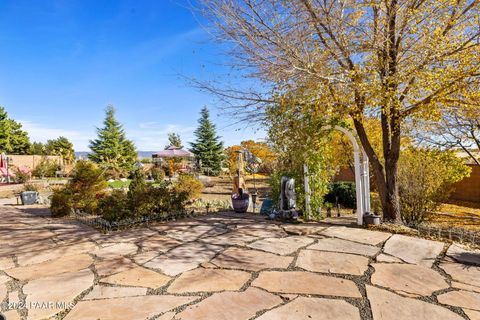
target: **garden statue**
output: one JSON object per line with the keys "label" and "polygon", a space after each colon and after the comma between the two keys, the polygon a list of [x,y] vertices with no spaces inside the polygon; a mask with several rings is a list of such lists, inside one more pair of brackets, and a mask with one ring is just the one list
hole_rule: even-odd
{"label": "garden statue", "polygon": [[282,177],[281,181],[280,204],[280,217],[284,219],[292,219],[296,220],[298,217],[298,213],[296,209],[296,199],[294,179],[287,177]]}

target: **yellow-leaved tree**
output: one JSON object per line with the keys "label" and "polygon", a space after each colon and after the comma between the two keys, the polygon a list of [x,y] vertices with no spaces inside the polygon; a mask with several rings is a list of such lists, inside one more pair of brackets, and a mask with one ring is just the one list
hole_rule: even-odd
{"label": "yellow-leaved tree", "polygon": [[[233,65],[241,68],[241,75],[259,80],[262,91],[242,90],[241,86],[230,88],[221,88],[204,84],[203,88],[220,94],[223,100],[234,99],[242,114],[250,107],[252,117],[260,115],[263,106],[281,104],[283,95],[294,92],[299,97],[298,104],[313,104],[325,117],[350,118],[361,142],[369,158],[382,205],[384,219],[401,223],[398,177],[398,162],[401,150],[401,140],[404,124],[415,118],[435,120],[452,106],[471,105],[478,112],[478,105],[470,99],[471,89],[480,83],[480,1],[476,0],[263,0],[201,0],[199,10],[210,21],[213,35],[226,42]],[[366,118],[377,118],[381,125],[381,154],[374,149],[365,125]]]}

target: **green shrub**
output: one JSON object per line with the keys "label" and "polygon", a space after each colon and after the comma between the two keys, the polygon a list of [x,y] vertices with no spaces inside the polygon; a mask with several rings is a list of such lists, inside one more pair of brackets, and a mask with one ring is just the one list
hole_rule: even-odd
{"label": "green shrub", "polygon": [[158,167],[154,167],[150,170],[150,174],[152,177],[156,182],[160,182],[164,180],[166,175],[164,170],[162,168]]}
{"label": "green shrub", "polygon": [[399,167],[398,172],[400,201],[402,213],[402,219],[406,224],[413,225],[417,225],[427,219],[429,214],[435,211],[441,203],[447,199],[453,190],[453,184],[461,180],[470,174],[471,169],[465,164],[463,159],[457,157],[453,151],[447,151],[411,148],[403,151],[399,161]]}
{"label": "green shrub", "polygon": [[71,212],[71,209],[77,209],[87,213],[95,213],[100,198],[104,195],[107,184],[103,177],[102,171],[98,167],[97,165],[90,161],[77,161],[77,162],[70,179],[65,188],[55,191],[52,197],[52,215],[55,210],[59,214],[63,214],[67,212]]}
{"label": "green shrub", "polygon": [[174,185],[174,191],[177,193],[185,193],[188,200],[193,200],[199,198],[202,192],[203,192],[204,186],[201,181],[192,175],[183,174],[179,176],[177,181]]}
{"label": "green shrub", "polygon": [[348,208],[356,208],[356,196],[355,183],[351,182],[335,182],[329,185],[329,191],[324,198],[325,202],[331,203],[333,204],[338,203]]}
{"label": "green shrub", "polygon": [[67,216],[71,214],[73,210],[73,198],[71,193],[69,189],[63,188],[64,189],[55,190],[51,198],[51,206],[50,206],[52,217],[62,217]]}
{"label": "green shrub", "polygon": [[126,193],[122,190],[113,190],[111,193],[103,197],[99,200],[98,207],[98,213],[105,219],[109,221],[116,221],[124,219],[132,216],[128,204],[128,197]]}

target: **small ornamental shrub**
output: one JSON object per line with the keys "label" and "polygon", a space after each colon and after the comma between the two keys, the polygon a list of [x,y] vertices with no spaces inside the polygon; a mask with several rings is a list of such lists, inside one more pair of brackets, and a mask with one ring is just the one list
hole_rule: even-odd
{"label": "small ornamental shrub", "polygon": [[[72,173],[71,178],[64,189],[54,191],[52,198],[52,215],[54,215],[54,211],[60,213],[71,212],[71,209],[77,210],[77,209],[87,213],[95,213],[100,198],[104,195],[107,184],[103,177],[102,171],[101,171],[96,164],[90,161],[78,161]],[[67,206],[62,209],[61,206]]]}
{"label": "small ornamental shrub", "polygon": [[73,211],[73,198],[71,193],[69,189],[66,188],[58,190],[55,190],[51,198],[51,206],[50,206],[52,217],[62,217],[70,215]]}
{"label": "small ornamental shrub", "polygon": [[127,218],[131,216],[131,211],[129,210],[127,193],[122,190],[113,190],[111,193],[103,197],[99,200],[98,207],[98,213],[105,219],[109,221],[116,221],[121,220]]}
{"label": "small ornamental shrub", "polygon": [[158,167],[154,167],[150,170],[150,174],[153,179],[157,182],[160,182],[164,180],[166,175],[164,170],[162,168]]}
{"label": "small ornamental shrub", "polygon": [[29,181],[31,177],[31,173],[29,169],[25,167],[21,167],[15,170],[15,178],[18,183],[25,183]]}
{"label": "small ornamental shrub", "polygon": [[191,175],[185,175],[180,175],[177,182],[174,185],[174,191],[177,193],[185,193],[188,199],[189,200],[193,200],[199,198],[204,188],[204,186],[200,180],[195,177]]}

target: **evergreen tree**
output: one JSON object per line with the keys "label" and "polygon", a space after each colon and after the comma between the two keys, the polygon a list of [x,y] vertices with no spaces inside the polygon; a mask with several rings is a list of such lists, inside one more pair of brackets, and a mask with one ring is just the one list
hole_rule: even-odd
{"label": "evergreen tree", "polygon": [[0,152],[3,152],[13,154],[28,154],[30,146],[29,138],[27,132],[23,131],[21,124],[9,118],[8,119],[8,114],[3,107],[0,107]]}
{"label": "evergreen tree", "polygon": [[179,134],[175,133],[169,133],[168,135],[169,145],[168,145],[164,148],[166,149],[171,146],[174,146],[179,148],[183,148],[183,145]]}
{"label": "evergreen tree", "polygon": [[41,142],[33,142],[30,146],[29,150],[29,154],[32,155],[47,155],[46,148],[45,144]]}
{"label": "evergreen tree", "polygon": [[74,148],[73,150],[73,145],[66,137],[60,136],[58,139],[48,140],[45,146],[46,154],[51,155],[55,155],[62,156],[63,160],[68,163],[72,163],[75,159]]}
{"label": "evergreen tree", "polygon": [[223,144],[220,140],[220,137],[216,135],[215,125],[210,121],[208,107],[204,107],[201,111],[201,116],[198,122],[200,126],[195,130],[196,141],[191,144],[191,151],[201,163],[202,168],[206,171],[208,170],[215,175],[219,175],[224,159]]}
{"label": "evergreen tree", "polygon": [[89,159],[100,164],[100,166],[106,170],[107,174],[114,177],[125,176],[132,170],[133,166],[137,159],[137,154],[133,142],[127,139],[121,124],[115,119],[115,108],[110,104],[106,109],[106,117],[103,123],[105,127],[101,128],[97,128],[97,139],[90,141],[90,148],[93,152],[89,154]]}

